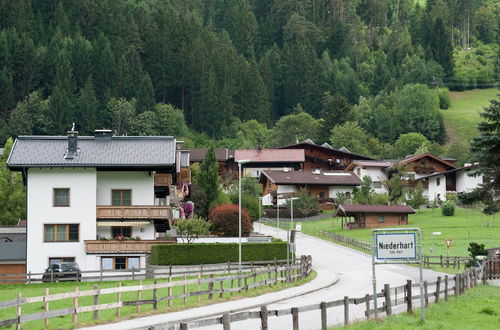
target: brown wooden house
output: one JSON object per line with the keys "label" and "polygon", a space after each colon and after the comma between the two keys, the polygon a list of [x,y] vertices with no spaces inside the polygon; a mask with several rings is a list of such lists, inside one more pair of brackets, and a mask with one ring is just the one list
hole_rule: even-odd
{"label": "brown wooden house", "polygon": [[399,161],[398,165],[403,166],[408,173],[414,175],[413,179],[439,172],[444,172],[458,168],[454,163],[446,160],[440,157],[434,155],[430,153],[422,153],[424,154],[413,155]]}
{"label": "brown wooden house", "polygon": [[389,227],[409,224],[408,223],[408,214],[414,214],[415,210],[411,207],[407,205],[339,205],[336,212],[337,216],[342,217],[342,227],[345,229],[370,228]]}
{"label": "brown wooden house", "polygon": [[305,160],[303,168],[305,170],[311,170],[318,169],[330,171],[331,170],[343,170],[354,160],[372,160],[372,158],[355,154],[345,151],[334,149],[326,143],[322,145],[315,144],[314,142],[308,139],[306,141],[288,146],[280,147],[280,149],[304,149],[305,156]]}
{"label": "brown wooden house", "polygon": [[[237,170],[236,166],[234,162],[234,151],[227,148],[218,148],[214,150],[216,158],[219,165],[218,171],[219,177],[223,180],[228,180],[232,179],[237,178]],[[205,158],[208,148],[195,148],[189,150],[190,152],[189,160],[190,164],[201,163]]]}

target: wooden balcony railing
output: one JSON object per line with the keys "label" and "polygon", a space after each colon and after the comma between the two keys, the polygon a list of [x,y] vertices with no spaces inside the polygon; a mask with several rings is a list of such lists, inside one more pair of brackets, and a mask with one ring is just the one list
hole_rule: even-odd
{"label": "wooden balcony railing", "polygon": [[97,219],[102,219],[117,220],[126,219],[130,220],[141,219],[149,220],[160,219],[172,219],[172,212],[171,207],[167,206],[96,206],[96,215]]}
{"label": "wooden balcony railing", "polygon": [[150,253],[152,245],[172,244],[176,243],[173,241],[149,240],[133,241],[135,240],[108,240],[110,241],[102,240],[85,240],[85,251],[90,254],[97,253],[95,254],[104,253]]}
{"label": "wooden balcony railing", "polygon": [[155,173],[154,176],[154,185],[157,186],[170,186],[173,184],[173,180],[172,175],[171,173]]}

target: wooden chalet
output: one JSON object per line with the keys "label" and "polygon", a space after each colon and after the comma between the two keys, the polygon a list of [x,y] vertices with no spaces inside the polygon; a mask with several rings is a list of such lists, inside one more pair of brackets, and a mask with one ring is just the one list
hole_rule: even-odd
{"label": "wooden chalet", "polygon": [[371,228],[388,227],[408,224],[408,214],[414,214],[415,210],[411,207],[407,205],[339,205],[336,212],[337,216],[342,218],[342,227],[346,229]]}
{"label": "wooden chalet", "polygon": [[283,170],[292,171],[302,169],[305,159],[304,149],[290,149],[286,150],[278,149],[265,149],[258,148],[254,149],[241,149],[235,151],[235,167],[239,161],[246,161],[242,166],[244,176],[249,176],[259,178],[262,171],[269,170]]}
{"label": "wooden chalet", "polygon": [[430,153],[422,153],[424,154],[413,155],[406,158],[398,162],[398,166],[403,166],[410,175],[414,174],[414,177],[409,179],[413,179],[433,174],[439,172],[444,172],[458,168],[454,163],[434,155]]}
{"label": "wooden chalet", "polygon": [[347,152],[347,149],[341,150],[333,149],[327,142],[321,145],[315,144],[312,140],[308,139],[303,142],[287,146],[281,147],[279,149],[303,149],[305,154],[305,160],[303,168],[305,170],[310,170],[319,169],[328,171],[335,170],[344,170],[353,160],[372,160],[372,158]]}
{"label": "wooden chalet", "polygon": [[[234,151],[227,148],[218,148],[214,150],[217,161],[219,165],[218,171],[219,177],[224,180],[228,180],[236,178],[238,176],[236,163],[235,165],[234,160]],[[208,148],[195,148],[189,150],[190,152],[189,160],[190,164],[201,163],[205,158]]]}

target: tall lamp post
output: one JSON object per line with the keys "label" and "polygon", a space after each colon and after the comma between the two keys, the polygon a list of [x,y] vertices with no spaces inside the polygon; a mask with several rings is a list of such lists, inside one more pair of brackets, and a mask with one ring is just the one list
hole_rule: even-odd
{"label": "tall lamp post", "polygon": [[261,197],[263,196],[259,197],[259,229],[261,233],[261,225],[262,209],[262,205],[263,197]]}
{"label": "tall lamp post", "polygon": [[291,235],[291,231],[294,226],[293,209],[293,201],[298,199],[298,197],[292,197],[294,198],[289,198],[291,204],[290,208],[291,214],[291,219],[289,229],[287,232],[287,281],[290,282],[290,255],[291,245],[290,241]]}
{"label": "tall lamp post", "polygon": [[238,243],[239,247],[238,252],[239,252],[238,257],[238,268],[240,274],[242,270],[242,244],[241,240],[242,234],[242,221],[241,217],[242,209],[242,197],[241,199],[242,193],[241,183],[242,169],[242,164],[245,164],[251,161],[247,160],[241,160],[239,161],[238,162],[238,176],[239,198],[239,206],[238,210],[239,224],[238,222],[239,227],[238,236],[239,238]]}

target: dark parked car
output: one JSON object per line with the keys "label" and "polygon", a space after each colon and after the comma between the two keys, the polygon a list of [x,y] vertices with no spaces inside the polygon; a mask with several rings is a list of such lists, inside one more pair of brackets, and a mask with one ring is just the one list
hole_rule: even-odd
{"label": "dark parked car", "polygon": [[77,263],[73,262],[61,262],[59,263],[55,263],[51,265],[46,269],[42,279],[43,282],[72,281],[81,281],[81,271]]}

